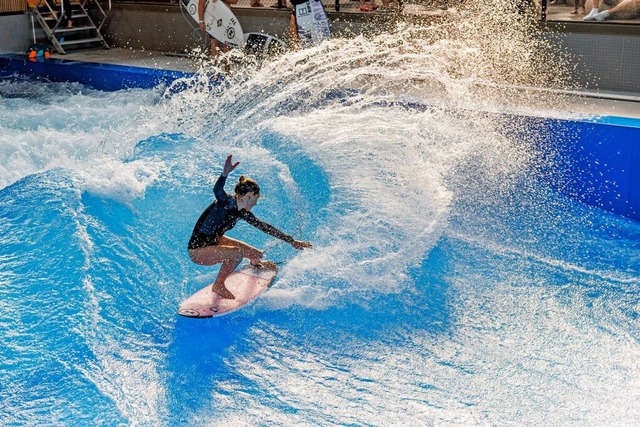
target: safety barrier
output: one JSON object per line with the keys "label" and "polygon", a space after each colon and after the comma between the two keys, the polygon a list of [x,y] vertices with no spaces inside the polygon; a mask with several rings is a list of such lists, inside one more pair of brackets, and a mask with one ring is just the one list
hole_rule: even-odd
{"label": "safety barrier", "polygon": [[27,0],[0,0],[0,13],[19,13],[27,11]]}

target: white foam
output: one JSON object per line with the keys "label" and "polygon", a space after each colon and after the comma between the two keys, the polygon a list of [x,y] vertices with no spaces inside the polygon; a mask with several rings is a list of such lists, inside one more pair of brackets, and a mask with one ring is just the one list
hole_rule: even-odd
{"label": "white foam", "polygon": [[[4,100],[0,105],[0,115],[4,118],[0,124],[0,189],[26,176],[57,168],[89,172],[100,163],[126,159],[139,141],[155,133],[162,122],[149,122],[141,120],[144,111],[157,101],[159,95],[153,91],[132,90],[109,93],[94,91],[73,85],[65,86],[42,83],[41,87],[36,83],[30,83],[29,89],[40,88],[39,97],[29,98],[27,92],[20,97]],[[19,83],[13,83],[19,87],[24,87]]]}
{"label": "white foam", "polygon": [[[292,204],[312,226],[296,237],[311,240],[316,248],[298,253],[281,269],[277,284],[260,300],[275,308],[298,306],[336,310],[328,313],[299,310],[306,318],[279,321],[275,328],[258,321],[227,323],[233,330],[201,360],[189,349],[196,329],[163,331],[174,314],[180,271],[150,278],[163,257],[175,262],[174,247],[130,261],[127,254],[99,272],[126,271],[128,287],[115,287],[113,278],[85,277],[90,312],[78,331],[95,358],[76,369],[114,404],[125,422],[160,425],[176,411],[198,424],[334,424],[431,424],[454,425],[522,423],[556,425],[574,421],[595,424],[639,420],[637,374],[638,347],[624,314],[611,315],[620,298],[587,311],[578,286],[563,286],[552,299],[553,283],[537,283],[541,276],[527,277],[528,271],[505,261],[513,247],[480,243],[499,264],[476,264],[453,253],[446,281],[446,328],[433,327],[424,307],[409,307],[399,298],[390,300],[415,312],[405,325],[382,319],[378,331],[359,332],[371,323],[364,313],[360,325],[331,324],[334,314],[346,317],[340,304],[363,304],[376,297],[412,290],[411,269],[420,265],[450,226],[452,215],[465,216],[457,204],[509,191],[514,178],[526,170],[529,159],[525,144],[516,144],[500,135],[499,124],[477,112],[493,95],[474,93],[474,83],[483,82],[493,73],[504,81],[526,74],[526,58],[517,56],[520,38],[535,47],[535,37],[480,26],[468,15],[457,26],[407,27],[398,33],[331,41],[312,49],[289,53],[230,89],[209,91],[207,81],[199,89],[178,94],[158,104],[114,101],[115,126],[108,119],[95,126],[87,109],[108,106],[98,96],[83,104],[77,96],[63,106],[78,116],[81,130],[69,119],[19,133],[6,124],[0,131],[0,177],[3,186],[34,172],[60,167],[71,171],[78,189],[128,203],[143,196],[149,186],[161,179],[202,189],[204,177],[215,177],[226,154],[233,150],[244,167],[273,185],[284,183],[282,200]],[[328,181],[328,199],[317,219],[287,167],[263,144],[264,135],[278,136],[277,150],[291,150],[313,161],[326,176],[310,180],[314,186]],[[131,159],[134,145],[148,136],[178,130],[199,140],[195,148],[173,162],[152,157]],[[596,281],[629,278],[532,252],[514,254],[519,261],[548,272],[549,266]],[[171,381],[176,368],[196,367],[185,374],[201,375],[212,404],[185,409],[176,400],[193,391],[187,377],[181,384]],[[81,218],[76,235],[83,241],[87,266],[95,247]],[[134,328],[151,299],[158,323]],[[437,100],[435,108],[405,108],[400,102]],[[429,33],[441,31],[446,39],[433,43]],[[212,359],[228,366],[205,369]],[[540,78],[554,78],[538,67]],[[492,59],[508,66],[494,69]],[[319,332],[332,339],[314,340]]]}
{"label": "white foam", "polygon": [[143,196],[146,188],[156,181],[164,168],[164,163],[138,160],[124,163],[115,159],[108,159],[97,164],[93,164],[92,169],[84,169],[76,171],[75,179],[77,187],[96,195],[116,200],[129,204],[135,199]]}
{"label": "white foam", "polygon": [[[516,145],[500,134],[500,126],[481,111],[489,101],[476,91],[476,84],[488,80],[487,74],[464,73],[481,63],[485,52],[469,40],[437,39],[438,28],[427,29],[406,24],[393,34],[332,40],[310,49],[288,53],[257,72],[248,71],[249,75],[234,75],[225,91],[190,90],[167,98],[164,111],[189,111],[188,117],[168,117],[170,125],[215,144],[235,145],[240,152],[258,146],[265,132],[285,137],[279,150],[296,150],[316,163],[327,175],[331,194],[326,217],[312,236],[299,236],[313,241],[315,249],[298,254],[279,274],[279,291],[270,297],[276,305],[291,303],[327,307],[354,291],[364,300],[375,294],[404,292],[413,286],[408,271],[422,262],[436,243],[447,225],[452,201],[461,193],[485,184],[507,191],[514,177],[527,168],[530,158],[526,147]],[[402,102],[430,102],[437,99],[439,107],[407,109]],[[201,89],[207,85],[209,77],[203,76],[203,83],[193,85]]]}

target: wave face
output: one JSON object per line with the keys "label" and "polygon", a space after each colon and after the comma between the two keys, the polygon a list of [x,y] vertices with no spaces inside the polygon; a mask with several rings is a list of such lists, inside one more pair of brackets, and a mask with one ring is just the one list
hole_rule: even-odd
{"label": "wave face", "polygon": [[[493,113],[512,110],[515,97],[527,112],[547,114],[560,102],[495,85],[538,85],[540,60],[548,50],[517,18],[497,9],[492,15],[463,10],[463,19],[429,27],[402,23],[395,32],[329,41],[316,48],[290,53],[212,87],[209,70],[177,84],[185,90],[133,90],[105,93],[78,85],[37,82],[17,77],[0,81],[0,292],[0,425],[333,425],[496,425],[637,424],[640,420],[637,378],[639,354],[640,225],[570,201],[547,187],[537,173],[543,166],[535,144],[544,129]],[[266,196],[253,211],[261,218],[316,247],[300,253],[241,223],[229,234],[267,250],[267,258],[285,262],[273,288],[250,307],[226,317],[199,321],[176,316],[178,302],[214,279],[217,269],[192,265],[186,253],[186,243],[196,219],[211,200],[211,189],[229,152],[241,162],[231,181],[242,173],[258,179]]]}

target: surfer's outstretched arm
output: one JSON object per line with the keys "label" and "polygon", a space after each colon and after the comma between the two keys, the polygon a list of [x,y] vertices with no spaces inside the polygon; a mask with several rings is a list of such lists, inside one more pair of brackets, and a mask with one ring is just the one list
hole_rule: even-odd
{"label": "surfer's outstretched arm", "polygon": [[227,176],[239,165],[239,162],[237,162],[233,163],[232,159],[232,155],[228,155],[224,165],[223,168],[222,176],[226,177]]}
{"label": "surfer's outstretched arm", "polygon": [[307,248],[312,248],[312,243],[305,241],[299,241],[281,231],[275,227],[259,219],[251,212],[244,210],[241,212],[241,216],[246,222],[264,232],[272,236],[291,244],[296,249],[301,250]]}

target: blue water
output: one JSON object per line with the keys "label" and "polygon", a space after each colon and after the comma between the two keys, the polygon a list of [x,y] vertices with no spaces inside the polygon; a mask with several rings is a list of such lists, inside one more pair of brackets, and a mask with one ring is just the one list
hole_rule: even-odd
{"label": "blue water", "polygon": [[[393,80],[372,89],[359,78],[345,79],[336,62],[322,63],[296,53],[256,75],[239,77],[233,91],[200,82],[182,93],[167,95],[164,88],[105,93],[81,85],[37,82],[15,77],[0,82],[0,425],[636,425],[640,420],[638,374],[640,367],[640,224],[575,202],[552,190],[539,178],[535,144],[506,137],[495,117],[435,104],[430,96],[407,95]],[[230,234],[266,250],[268,258],[284,263],[272,289],[250,307],[219,319],[195,320],[176,316],[180,301],[214,279],[217,269],[192,265],[185,250],[193,224],[211,199],[211,188],[229,152],[241,162],[231,181],[243,173],[258,179],[266,196],[253,211],[261,218],[315,246],[302,253],[240,223]],[[408,103],[427,99],[432,108],[411,108]]]}

